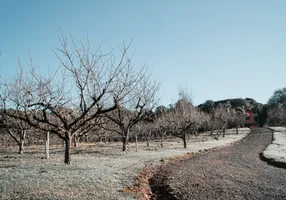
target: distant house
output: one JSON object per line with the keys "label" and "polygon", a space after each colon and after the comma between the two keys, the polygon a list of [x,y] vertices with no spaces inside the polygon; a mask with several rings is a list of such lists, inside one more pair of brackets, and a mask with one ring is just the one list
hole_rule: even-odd
{"label": "distant house", "polygon": [[255,119],[255,113],[253,111],[249,110],[248,110],[245,112],[249,114],[248,115],[245,119],[245,124],[244,122],[245,127],[254,128],[259,126]]}

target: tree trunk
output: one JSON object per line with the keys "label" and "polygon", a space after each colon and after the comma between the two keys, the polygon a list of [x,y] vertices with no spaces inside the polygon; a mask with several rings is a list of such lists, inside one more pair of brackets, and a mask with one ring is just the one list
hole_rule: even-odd
{"label": "tree trunk", "polygon": [[151,131],[149,131],[147,136],[146,139],[147,143],[147,147],[149,147],[149,139],[151,136]]}
{"label": "tree trunk", "polygon": [[19,152],[17,153],[22,154],[24,153],[24,140],[21,139],[18,144],[19,146]]}
{"label": "tree trunk", "polygon": [[122,138],[123,146],[122,147],[122,151],[126,151],[127,149],[127,137],[124,135]]}
{"label": "tree trunk", "polygon": [[165,131],[162,135],[161,133],[161,148],[163,148],[163,137],[166,132]]}
{"label": "tree trunk", "polygon": [[149,147],[149,138],[146,138],[147,143],[147,147]]}
{"label": "tree trunk", "polygon": [[46,155],[46,159],[49,159],[49,132],[46,132],[45,148]]}
{"label": "tree trunk", "polygon": [[104,143],[107,144],[108,142],[108,138],[106,134],[104,137]]}
{"label": "tree trunk", "polygon": [[135,141],[136,151],[138,151],[138,146],[137,133],[135,135]]}
{"label": "tree trunk", "polygon": [[122,151],[127,151],[127,147],[129,135],[129,129],[125,130],[124,130],[122,134],[122,143],[123,141]]}
{"label": "tree trunk", "polygon": [[74,146],[75,148],[79,147],[79,138],[74,135],[73,139],[74,141]]}
{"label": "tree trunk", "polygon": [[238,130],[239,130],[238,126],[236,126],[236,134],[238,134]]}
{"label": "tree trunk", "polygon": [[226,129],[225,126],[222,130],[223,134],[223,137],[225,137],[225,133]]}
{"label": "tree trunk", "polygon": [[183,140],[184,148],[188,148],[187,147],[186,134],[184,133],[182,138]]}
{"label": "tree trunk", "polygon": [[69,136],[66,136],[65,141],[64,139],[65,145],[65,152],[64,163],[66,164],[70,164],[71,158],[71,154],[70,156],[71,150],[71,140]]}

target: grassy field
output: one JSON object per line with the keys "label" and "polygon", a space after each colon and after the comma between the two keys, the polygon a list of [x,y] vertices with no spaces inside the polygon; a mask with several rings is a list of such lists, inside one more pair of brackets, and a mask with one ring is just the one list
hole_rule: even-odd
{"label": "grassy field", "polygon": [[63,146],[51,146],[51,152],[49,160],[44,159],[44,146],[36,146],[26,147],[24,155],[17,155],[17,147],[0,148],[0,198],[3,199],[136,199],[136,197],[126,193],[120,192],[124,187],[132,185],[133,178],[141,170],[147,166],[160,164],[169,158],[174,156],[183,155],[189,152],[196,152],[203,149],[207,149],[231,143],[244,137],[249,131],[249,129],[241,129],[239,135],[234,135],[234,131],[230,131],[225,138],[218,141],[214,140],[206,135],[202,135],[197,138],[191,137],[189,141],[189,146],[186,150],[182,148],[182,141],[179,139],[174,139],[164,142],[164,148],[160,148],[160,141],[151,141],[151,145],[148,149],[145,143],[139,143],[139,151],[135,152],[135,146],[132,142],[129,146],[129,151],[126,153],[121,152],[121,143],[113,143],[107,144],[103,143],[91,144],[81,144],[77,149],[73,149],[72,156],[72,165],[65,165],[63,162]]}

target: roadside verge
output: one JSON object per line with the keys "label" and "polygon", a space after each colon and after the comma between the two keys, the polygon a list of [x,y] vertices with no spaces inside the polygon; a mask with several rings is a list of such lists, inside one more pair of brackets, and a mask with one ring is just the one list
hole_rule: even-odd
{"label": "roadside verge", "polygon": [[267,162],[267,163],[277,167],[284,168],[286,169],[286,127],[270,127],[268,128],[272,131],[273,135],[272,137],[273,139],[272,143],[265,149],[261,155],[261,159]]}

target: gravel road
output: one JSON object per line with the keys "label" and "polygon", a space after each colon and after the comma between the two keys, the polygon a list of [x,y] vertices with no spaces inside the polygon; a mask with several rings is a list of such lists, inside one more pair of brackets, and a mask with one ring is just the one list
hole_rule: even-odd
{"label": "gravel road", "polygon": [[[157,185],[151,182],[152,189],[155,194],[155,199],[208,199],[255,199],[260,200],[281,199],[286,200],[286,169],[281,168],[277,168],[268,164],[260,159],[260,153],[271,143],[272,135],[270,131],[266,129],[253,129],[250,135],[245,139],[231,146],[209,152],[175,164],[170,165],[159,173],[155,175]],[[158,177],[164,180],[159,181]]]}

